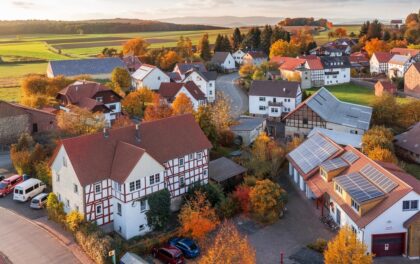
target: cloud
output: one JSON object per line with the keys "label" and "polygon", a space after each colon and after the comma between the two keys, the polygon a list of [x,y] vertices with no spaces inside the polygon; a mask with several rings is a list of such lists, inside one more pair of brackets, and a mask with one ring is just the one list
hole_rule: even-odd
{"label": "cloud", "polygon": [[17,7],[25,9],[29,9],[34,7],[35,5],[36,4],[32,2],[22,1],[13,1],[12,4]]}

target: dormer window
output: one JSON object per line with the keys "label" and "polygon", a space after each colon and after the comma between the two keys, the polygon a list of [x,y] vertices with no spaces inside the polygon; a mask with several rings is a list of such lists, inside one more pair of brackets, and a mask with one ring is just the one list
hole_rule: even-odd
{"label": "dormer window", "polygon": [[96,97],[96,101],[102,103],[103,101],[103,97]]}
{"label": "dormer window", "polygon": [[340,186],[337,184],[335,184],[335,191],[341,195],[342,195],[343,192],[341,186]]}
{"label": "dormer window", "polygon": [[351,204],[352,208],[356,210],[358,212],[359,212],[360,206],[359,204],[352,199],[351,200]]}
{"label": "dormer window", "polygon": [[327,175],[328,175],[326,171],[321,168],[320,171],[320,175],[321,175],[323,179],[327,179]]}

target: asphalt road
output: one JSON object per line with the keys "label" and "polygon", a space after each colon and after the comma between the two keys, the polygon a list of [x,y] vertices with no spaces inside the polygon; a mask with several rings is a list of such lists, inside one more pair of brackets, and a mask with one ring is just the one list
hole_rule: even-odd
{"label": "asphalt road", "polygon": [[69,250],[65,247],[57,240],[44,230],[26,219],[11,212],[3,208],[0,208],[0,248],[3,254],[7,256],[13,264],[75,264],[80,263]]}
{"label": "asphalt road", "polygon": [[237,73],[233,73],[225,75],[221,75],[217,78],[216,83],[216,91],[222,91],[231,101],[231,113],[234,118],[238,117],[249,110],[248,101],[248,97],[243,90],[236,86],[235,87],[234,81],[239,78],[239,74]]}

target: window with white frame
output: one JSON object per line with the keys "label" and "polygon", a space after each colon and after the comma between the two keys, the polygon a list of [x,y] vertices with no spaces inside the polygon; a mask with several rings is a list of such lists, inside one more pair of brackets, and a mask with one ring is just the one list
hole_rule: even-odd
{"label": "window with white frame", "polygon": [[101,191],[101,183],[97,183],[96,185],[95,183],[95,193],[100,193]]}
{"label": "window with white frame", "polygon": [[69,208],[70,208],[70,203],[69,199],[66,199],[66,207]]}
{"label": "window with white frame", "polygon": [[159,183],[160,181],[160,174],[155,174],[155,181],[154,179],[155,183]]}
{"label": "window with white frame", "polygon": [[189,160],[193,160],[194,158],[194,153],[190,153],[192,154],[189,154]]}
{"label": "window with white frame", "polygon": [[147,200],[141,200],[140,203],[140,211],[142,212],[146,211],[147,207]]}
{"label": "window with white frame", "polygon": [[122,207],[120,203],[117,203],[117,214],[121,216],[122,214]]}
{"label": "window with white frame", "polygon": [[184,176],[180,176],[179,179],[179,185],[180,187],[184,187],[185,185],[185,177]]}
{"label": "window with white frame", "polygon": [[182,166],[184,165],[184,158],[180,158],[179,161],[179,165]]}
{"label": "window with white frame", "polygon": [[67,160],[65,156],[64,155],[62,159],[63,161],[63,166],[66,167],[67,167]]}
{"label": "window with white frame", "polygon": [[266,101],[266,98],[264,97],[259,97],[259,101],[264,102]]}
{"label": "window with white frame", "polygon": [[131,192],[135,190],[135,183],[134,182],[130,182],[129,185],[129,191]]}
{"label": "window with white frame", "polygon": [[337,184],[335,184],[335,191],[341,195],[342,195],[342,190],[341,186],[340,186]]}
{"label": "window with white frame", "polygon": [[259,106],[259,110],[263,111],[267,109],[266,108],[265,106]]}
{"label": "window with white frame", "polygon": [[135,189],[138,190],[141,188],[141,180],[139,179],[140,180],[136,180],[135,185]]}
{"label": "window with white frame", "polygon": [[352,208],[353,208],[358,212],[359,212],[360,206],[359,204],[352,199],[351,200],[351,204]]}
{"label": "window with white frame", "polygon": [[78,193],[78,185],[77,184],[73,184],[74,193]]}
{"label": "window with white frame", "polygon": [[59,182],[60,180],[60,175],[57,171],[56,176],[56,181]]}
{"label": "window with white frame", "polygon": [[207,176],[207,172],[208,173],[206,168],[203,172],[203,175],[206,176]]}
{"label": "window with white frame", "polygon": [[403,211],[419,210],[418,209],[418,200],[405,200],[407,201],[403,201]]}
{"label": "window with white frame", "polygon": [[197,152],[197,159],[202,159],[202,153],[201,152]]}
{"label": "window with white frame", "polygon": [[98,204],[98,206],[97,204],[95,210],[97,215],[102,215],[103,211],[102,210],[102,205]]}
{"label": "window with white frame", "polygon": [[155,181],[154,175],[150,175],[152,176],[149,176],[149,184],[152,185],[156,182]]}

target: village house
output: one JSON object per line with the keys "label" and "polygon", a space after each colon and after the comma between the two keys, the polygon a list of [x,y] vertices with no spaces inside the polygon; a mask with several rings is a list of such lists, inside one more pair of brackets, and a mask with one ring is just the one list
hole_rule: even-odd
{"label": "village house", "polygon": [[14,103],[5,102],[0,100],[0,151],[11,144],[16,143],[22,133],[36,134],[37,133],[50,132],[55,130],[57,123],[55,114],[50,113],[45,111],[29,107]]}
{"label": "village house", "polygon": [[390,21],[390,26],[395,28],[399,28],[400,27],[404,24],[403,21],[404,20],[398,19],[394,19]]}
{"label": "village house", "polygon": [[230,52],[215,52],[211,60],[211,63],[218,66],[219,67],[223,70],[226,71],[232,71],[236,69],[236,64],[234,59]]}
{"label": "village house", "polygon": [[420,164],[420,122],[414,125],[405,132],[394,137],[394,142],[395,148],[398,155],[404,158],[417,163]]}
{"label": "village house", "polygon": [[106,121],[109,124],[115,120],[121,113],[121,96],[107,87],[99,83],[90,81],[77,81],[58,92],[56,98],[59,104],[60,109],[67,112],[71,112],[72,106],[76,106],[88,110],[93,113],[98,112],[103,113]]}
{"label": "village house", "polygon": [[211,103],[215,101],[215,97],[216,93],[215,89],[216,87],[217,72],[213,71],[208,71],[202,72],[196,69],[191,69],[185,73],[183,83],[186,83],[190,81],[194,82],[199,89],[203,92],[207,100],[207,101]]}
{"label": "village house", "polygon": [[350,54],[349,59],[351,64],[351,68],[355,68],[360,70],[366,68],[367,68],[370,66],[368,57],[366,53],[362,52],[355,52]]}
{"label": "village house", "polygon": [[394,54],[397,54],[411,57],[415,62],[420,62],[420,50],[418,49],[400,48],[392,48],[390,52]]}
{"label": "village house", "polygon": [[375,85],[374,87],[375,91],[375,96],[381,97],[384,93],[387,93],[392,95],[396,94],[397,90],[397,88],[392,82],[383,80],[379,80]]}
{"label": "village house", "polygon": [[307,198],[311,200],[321,216],[330,216],[339,227],[347,225],[367,247],[366,253],[373,254],[377,257],[390,256],[407,256],[411,258],[419,258],[420,245],[418,237],[414,237],[420,232],[420,227],[417,222],[419,213],[420,185],[418,180],[398,168],[390,170],[388,163],[379,163],[372,160],[356,149],[350,146],[342,147],[324,135],[317,133],[310,137],[298,147],[286,156],[289,162],[289,174],[292,180]]}
{"label": "village house", "polygon": [[258,66],[262,64],[263,63],[268,61],[268,57],[267,56],[264,52],[260,51],[248,51],[243,58],[243,64],[249,64]]}
{"label": "village house", "polygon": [[235,61],[238,65],[242,65],[243,63],[243,59],[246,54],[243,50],[239,49],[240,50],[235,51],[232,55]]}
{"label": "village house", "polygon": [[399,77],[399,78],[403,77],[405,73],[408,68],[412,63],[412,60],[410,56],[396,54],[392,56],[392,57],[388,63],[388,78]]}
{"label": "village house", "polygon": [[302,100],[302,92],[299,83],[279,80],[275,80],[273,81],[253,81],[249,93],[249,111],[251,115],[258,116],[275,118],[279,118],[286,113],[294,110],[299,105]]}
{"label": "village house", "polygon": [[126,55],[128,56],[124,56],[122,59],[126,66],[131,75],[133,73],[140,68],[142,64],[138,57],[133,55]]}
{"label": "village house", "polygon": [[338,57],[343,56],[343,51],[334,46],[320,46],[322,47],[317,47],[311,50],[310,50],[309,54],[319,56],[323,56]]}
{"label": "village house", "polygon": [[194,82],[190,81],[184,83],[175,83],[171,82],[165,83],[161,83],[161,85],[158,92],[161,97],[166,100],[167,103],[172,104],[173,102],[180,93],[184,93],[191,101],[195,110],[198,110],[199,106],[206,104],[206,97],[204,93],[200,90]]}
{"label": "village house", "polygon": [[351,66],[348,57],[329,57],[323,56],[325,57],[321,57],[321,62],[323,66],[324,70],[324,85],[332,85],[346,83],[350,83],[350,68]]}
{"label": "village house", "polygon": [[132,86],[136,89],[145,88],[145,87],[155,91],[159,89],[161,83],[166,82],[170,82],[170,77],[165,73],[157,67],[152,65],[146,64],[142,64],[141,67],[132,74]]}
{"label": "village house", "polygon": [[371,107],[354,104],[340,101],[331,93],[327,89],[323,87],[307,99],[284,117],[285,124],[285,134],[287,138],[298,137],[306,137],[312,129],[316,127],[324,128],[340,132],[363,135],[362,134],[369,129],[372,113],[372,109]]}
{"label": "village house", "polygon": [[373,74],[379,74],[383,73],[384,74],[388,74],[388,63],[392,57],[394,55],[388,52],[374,52],[369,62],[370,64],[370,73]]}
{"label": "village house", "polygon": [[126,69],[126,64],[119,58],[113,58],[95,58],[91,59],[69,60],[65,60],[49,61],[47,68],[47,77],[52,78],[56,77],[61,75],[69,78],[72,77],[76,77],[82,75],[88,75],[94,79],[111,79],[112,71],[116,68],[122,68]]}
{"label": "village house", "polygon": [[208,183],[208,168],[210,143],[202,131],[192,115],[181,115],[155,121],[145,122],[135,126],[114,129],[95,134],[64,139],[60,141],[51,160],[52,182],[52,190],[64,205],[64,211],[68,213],[73,210],[81,212],[87,221],[95,223],[100,226],[110,226],[116,232],[126,239],[145,234],[151,230],[145,213],[149,210],[148,195],[167,188],[171,196],[171,210],[179,209],[183,194],[187,192],[190,185]]}
{"label": "village house", "polygon": [[193,62],[191,63],[177,63],[174,68],[173,71],[173,73],[177,73],[180,77],[180,79],[181,81],[185,79],[185,74],[190,71],[193,70],[199,71],[199,72],[203,73],[208,71],[204,63],[200,62]]}
{"label": "village house", "polygon": [[404,93],[408,95],[420,98],[420,62],[416,62],[411,65],[405,73],[404,78]]}
{"label": "village house", "polygon": [[241,116],[235,120],[234,125],[231,126],[230,129],[235,135],[235,141],[241,145],[247,146],[254,142],[259,135],[266,130],[266,119],[262,117]]}

